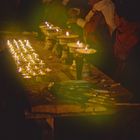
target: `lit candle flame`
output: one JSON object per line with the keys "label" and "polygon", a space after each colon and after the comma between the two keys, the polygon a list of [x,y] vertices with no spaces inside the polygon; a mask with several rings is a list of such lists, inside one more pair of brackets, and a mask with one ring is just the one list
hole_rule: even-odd
{"label": "lit candle flame", "polygon": [[81,43],[78,39],[77,44],[79,48],[82,48],[83,47],[83,43]]}
{"label": "lit candle flame", "polygon": [[88,46],[86,46],[85,49],[86,52],[88,50]]}
{"label": "lit candle flame", "polygon": [[66,32],[66,36],[69,36],[69,32]]}
{"label": "lit candle flame", "polygon": [[78,47],[80,45],[80,41],[78,39],[77,43]]}
{"label": "lit candle flame", "polygon": [[49,26],[49,29],[52,29],[52,26]]}
{"label": "lit candle flame", "polygon": [[45,24],[48,24],[47,20],[46,22],[45,20]]}
{"label": "lit candle flame", "polygon": [[[23,76],[25,78],[31,78],[33,76],[42,75],[46,75],[45,70],[45,62],[44,64],[43,60],[39,59],[39,55],[36,53],[35,52],[32,47],[29,41],[30,40],[25,40],[17,39],[19,40],[13,39],[12,41],[8,40],[7,39],[7,44],[11,54],[15,61],[17,68],[18,72],[20,72]],[[21,62],[23,63],[20,63]]]}

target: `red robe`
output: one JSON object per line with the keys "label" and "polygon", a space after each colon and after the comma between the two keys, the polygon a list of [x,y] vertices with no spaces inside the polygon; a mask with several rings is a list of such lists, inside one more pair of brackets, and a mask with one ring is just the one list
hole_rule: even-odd
{"label": "red robe", "polygon": [[131,51],[140,40],[138,33],[140,30],[140,23],[129,22],[127,21],[123,18],[117,17],[118,18],[117,25],[118,23],[118,27],[116,31],[116,35],[114,47],[114,55],[116,59],[117,63],[117,74],[120,74],[123,70],[125,66],[125,61],[126,61],[128,57],[131,52]]}

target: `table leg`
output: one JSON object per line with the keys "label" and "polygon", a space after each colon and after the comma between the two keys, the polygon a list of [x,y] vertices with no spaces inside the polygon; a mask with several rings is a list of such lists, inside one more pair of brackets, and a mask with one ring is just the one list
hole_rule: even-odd
{"label": "table leg", "polygon": [[54,140],[54,117],[50,116],[46,118],[46,122],[48,123],[51,128],[51,140]]}
{"label": "table leg", "polygon": [[79,55],[78,56],[77,55],[75,59],[76,61],[76,76],[77,80],[81,80],[82,78],[82,73],[83,65],[84,61],[83,56]]}

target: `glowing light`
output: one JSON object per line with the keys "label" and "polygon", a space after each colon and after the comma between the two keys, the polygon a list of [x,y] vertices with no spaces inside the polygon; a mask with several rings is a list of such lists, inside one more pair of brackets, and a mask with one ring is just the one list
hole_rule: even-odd
{"label": "glowing light", "polygon": [[39,56],[32,47],[30,42],[28,41],[30,40],[23,40],[19,39],[19,40],[14,39],[12,40],[7,40],[7,45],[12,56],[15,61],[17,68],[18,72],[22,74],[24,78],[32,78],[32,76],[45,75],[46,75],[46,69],[45,64],[39,57]]}
{"label": "glowing light", "polygon": [[49,29],[52,29],[52,26],[49,26]]}
{"label": "glowing light", "polygon": [[84,46],[84,44],[78,40],[77,43],[76,43],[79,48],[83,48]]}
{"label": "glowing light", "polygon": [[80,41],[78,39],[77,44],[78,45],[80,45]]}
{"label": "glowing light", "polygon": [[21,66],[20,68],[19,66],[18,72],[21,72],[22,70]]}
{"label": "glowing light", "polygon": [[85,51],[89,50],[88,49],[88,45],[85,46]]}
{"label": "glowing light", "polygon": [[25,79],[30,79],[32,77],[30,76],[24,76]]}
{"label": "glowing light", "polygon": [[69,36],[70,35],[69,32],[66,32],[66,36]]}
{"label": "glowing light", "polygon": [[56,29],[57,32],[59,32],[59,29]]}
{"label": "glowing light", "polygon": [[45,23],[48,28],[50,26],[48,22],[46,21]]}

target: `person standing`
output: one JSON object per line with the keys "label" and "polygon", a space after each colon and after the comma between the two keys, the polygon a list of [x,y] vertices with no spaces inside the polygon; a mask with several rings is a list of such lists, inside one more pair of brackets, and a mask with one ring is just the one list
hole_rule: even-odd
{"label": "person standing", "polygon": [[115,60],[115,66],[116,66],[114,74],[114,79],[122,84],[131,91],[134,95],[134,100],[138,100],[140,101],[139,89],[140,83],[140,72],[139,74],[140,68],[140,60],[139,62],[140,56],[140,16],[137,14],[140,8],[139,5],[139,1],[137,0],[132,1],[124,0],[117,0],[114,2],[116,6],[116,11],[115,22],[117,27],[114,33],[114,44],[113,49]]}
{"label": "person standing", "polygon": [[90,21],[96,12],[96,11],[100,11],[103,15],[105,19],[107,25],[108,25],[110,33],[112,34],[112,32],[113,32],[115,28],[114,17],[114,13],[115,7],[112,1],[113,0],[89,0],[89,3],[92,7],[88,14],[86,16],[84,20],[83,19],[79,19],[77,20],[77,24],[81,26],[82,27],[83,27],[87,24],[86,23],[90,22]]}
{"label": "person standing", "polygon": [[86,16],[85,19],[79,19],[77,20],[77,24],[78,24],[82,27],[84,32],[84,36],[86,43],[90,44],[91,47],[97,50],[97,53],[89,57],[88,58],[89,62],[91,63],[100,69],[107,74],[111,74],[110,73],[112,70],[112,64],[111,66],[112,60],[112,56],[113,52],[112,47],[112,38],[111,38],[113,30],[115,29],[114,22],[114,5],[111,0],[89,0],[89,4],[90,4],[92,8]]}

